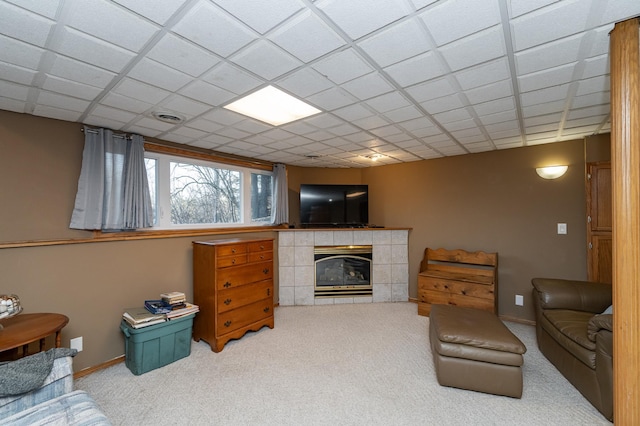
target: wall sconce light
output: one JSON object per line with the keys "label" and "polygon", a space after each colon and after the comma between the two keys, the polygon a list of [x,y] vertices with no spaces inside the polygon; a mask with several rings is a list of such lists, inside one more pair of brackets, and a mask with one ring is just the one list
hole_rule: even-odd
{"label": "wall sconce light", "polygon": [[541,177],[545,179],[556,179],[564,175],[568,169],[568,165],[561,165],[559,166],[552,166],[542,167],[536,168],[536,173]]}

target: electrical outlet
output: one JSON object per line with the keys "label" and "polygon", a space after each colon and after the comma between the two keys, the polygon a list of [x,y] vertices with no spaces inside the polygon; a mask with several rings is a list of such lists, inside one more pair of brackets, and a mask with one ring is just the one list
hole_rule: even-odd
{"label": "electrical outlet", "polygon": [[515,295],[515,305],[519,306],[523,306],[524,304],[523,296],[521,295]]}
{"label": "electrical outlet", "polygon": [[81,337],[76,337],[78,338],[71,339],[70,342],[70,347],[71,349],[75,349],[79,352],[81,352],[83,349],[83,338]]}

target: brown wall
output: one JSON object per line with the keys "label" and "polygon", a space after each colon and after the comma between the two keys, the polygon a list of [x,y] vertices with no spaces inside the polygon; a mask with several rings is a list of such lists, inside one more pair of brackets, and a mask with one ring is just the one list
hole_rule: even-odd
{"label": "brown wall", "polygon": [[[585,234],[583,220],[585,213],[583,141],[570,141],[561,143],[363,169],[288,168],[289,176],[291,223],[298,223],[298,192],[300,183],[364,183],[370,186],[370,219],[372,223],[393,227],[410,227],[410,297],[416,298],[416,276],[424,248],[428,246],[498,251],[500,256],[500,314],[525,319],[533,319],[529,296],[531,277],[542,275],[582,279],[586,277]],[[206,236],[0,249],[1,294],[14,293],[19,295],[26,312],[60,312],[69,316],[70,322],[62,332],[62,344],[68,347],[70,338],[84,337],[84,349],[73,362],[76,372],[124,354],[124,340],[118,326],[123,307],[140,306],[142,300],[155,297],[164,291],[182,291],[192,297],[191,240],[224,238],[224,236]],[[0,243],[24,241],[91,237],[91,232],[68,230],[81,163],[83,135],[78,124],[0,111]],[[566,175],[555,181],[544,181],[535,174],[534,166],[561,162],[571,165]],[[555,234],[557,222],[568,222],[569,235],[561,236]],[[514,294],[523,294],[526,300],[523,308],[513,306]],[[263,232],[247,235],[277,237],[277,232]]]}
{"label": "brown wall", "polygon": [[[531,291],[530,279],[536,276],[586,279],[584,159],[584,145],[582,140],[558,143],[355,170],[362,176],[346,176],[343,182],[333,180],[334,169],[299,169],[289,183],[291,191],[299,190],[299,184],[321,182],[320,174],[325,174],[328,183],[359,183],[368,184],[370,193],[370,223],[389,227],[410,227],[409,241],[410,297],[417,298],[417,275],[425,247],[499,252],[499,307],[501,315],[529,320],[535,319],[530,297]],[[552,181],[541,179],[535,172],[535,166],[569,164],[569,170],[563,177]],[[568,235],[557,235],[557,222],[567,223]],[[515,294],[524,295],[524,307],[514,306]],[[291,211],[291,217],[296,217],[297,211]]]}

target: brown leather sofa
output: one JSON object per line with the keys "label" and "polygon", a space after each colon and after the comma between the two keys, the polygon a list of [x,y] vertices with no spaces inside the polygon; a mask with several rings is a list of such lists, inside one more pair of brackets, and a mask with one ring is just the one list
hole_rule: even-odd
{"label": "brown leather sofa", "polygon": [[546,357],[581,393],[589,402],[609,420],[613,421],[613,351],[612,314],[602,314],[612,303],[612,288],[610,284],[547,278],[533,278],[532,282],[533,286],[533,300],[536,317],[536,332],[539,349]]}

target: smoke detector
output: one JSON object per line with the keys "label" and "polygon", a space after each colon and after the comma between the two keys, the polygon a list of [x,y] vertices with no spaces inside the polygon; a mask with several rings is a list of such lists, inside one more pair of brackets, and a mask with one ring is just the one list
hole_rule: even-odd
{"label": "smoke detector", "polygon": [[182,123],[185,119],[185,118],[181,116],[171,112],[161,111],[157,111],[152,113],[153,117],[161,121],[173,124],[178,124]]}

